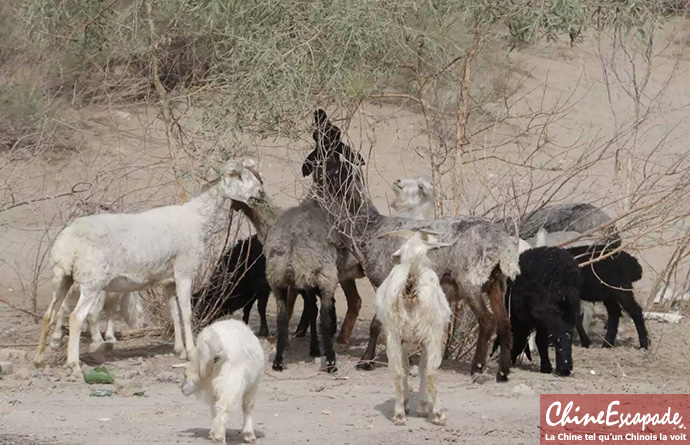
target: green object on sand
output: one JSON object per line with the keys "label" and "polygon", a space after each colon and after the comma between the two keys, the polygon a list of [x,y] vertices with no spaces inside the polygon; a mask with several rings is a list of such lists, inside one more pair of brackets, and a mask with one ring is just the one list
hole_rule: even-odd
{"label": "green object on sand", "polygon": [[95,368],[84,371],[84,379],[86,383],[93,384],[114,383],[114,376],[104,367],[97,367]]}
{"label": "green object on sand", "polygon": [[108,389],[99,388],[95,388],[91,391],[90,396],[93,397],[111,397],[113,393],[112,390]]}

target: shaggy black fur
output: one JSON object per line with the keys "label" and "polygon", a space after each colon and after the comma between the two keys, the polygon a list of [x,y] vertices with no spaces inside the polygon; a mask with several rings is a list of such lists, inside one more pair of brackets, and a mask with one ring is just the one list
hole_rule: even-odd
{"label": "shaggy black fur", "polygon": [[[195,312],[203,320],[207,314],[215,313],[214,319],[229,315],[243,308],[243,322],[248,323],[253,304],[257,301],[260,318],[260,325],[259,336],[269,336],[269,332],[266,316],[266,308],[270,293],[270,287],[266,279],[266,263],[261,243],[255,235],[250,238],[239,241],[221,256],[207,285],[193,295],[192,302]],[[303,295],[305,299],[305,307],[299,326],[295,335],[302,338],[311,324],[310,315],[316,311],[316,299]],[[311,327],[315,333],[315,323]]]}
{"label": "shaggy black fur", "polygon": [[[633,283],[641,279],[642,275],[642,269],[636,258],[623,250],[613,255],[580,269],[583,280],[580,296],[583,301],[603,302],[607,310],[608,318],[604,347],[610,347],[614,346],[621,314],[623,309],[631,316],[638,332],[640,347],[646,349],[649,345],[649,339],[643,316],[643,311],[639,304],[634,300]],[[591,259],[611,251],[611,247],[599,246],[582,246],[567,249],[579,264],[583,264]],[[581,339],[584,347],[590,343],[586,333]]]}
{"label": "shaggy black fur", "polygon": [[338,127],[331,124],[324,110],[320,109],[314,111],[314,121],[315,129],[312,135],[317,147],[308,155],[302,166],[302,172],[304,177],[311,175],[320,164],[325,160],[333,158],[336,153],[339,158],[343,158],[356,167],[364,166],[365,162],[363,158],[360,154],[353,151],[352,148],[345,144],[341,140],[341,131]]}
{"label": "shaggy black fur", "polygon": [[525,348],[531,331],[536,329],[537,335],[536,340],[540,356],[542,373],[550,373],[554,370],[548,356],[548,345],[553,345],[556,352],[556,375],[569,376],[573,368],[572,353],[572,333],[579,318],[580,308],[579,292],[582,280],[577,264],[566,250],[553,247],[540,247],[528,250],[521,254],[519,262],[521,272],[514,281],[508,280],[506,295],[506,305],[509,309],[514,343],[511,350],[511,356],[513,363]]}

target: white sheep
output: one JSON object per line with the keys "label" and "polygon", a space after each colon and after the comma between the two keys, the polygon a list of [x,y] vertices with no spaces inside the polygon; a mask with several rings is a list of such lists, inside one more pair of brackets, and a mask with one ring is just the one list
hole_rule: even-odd
{"label": "white sheep", "polygon": [[396,197],[390,206],[395,210],[395,215],[418,220],[430,220],[435,218],[435,202],[433,188],[431,183],[426,177],[419,177],[415,179],[404,178],[395,180],[393,184],[393,190]]}
{"label": "white sheep", "polygon": [[[144,310],[139,292],[117,293],[107,292],[104,304],[104,310],[107,321],[105,339],[106,343],[113,344],[117,342],[114,332],[114,325],[115,317],[119,315],[121,319],[125,321],[130,328],[137,328],[141,326],[143,320]],[[59,348],[63,335],[62,328],[66,314],[75,308],[80,295],[79,286],[73,285],[58,312],[50,345],[54,349]],[[89,313],[87,320],[91,338],[90,352],[99,351],[104,342],[100,329],[100,313],[94,305]]]}
{"label": "white sheep", "polygon": [[247,325],[238,320],[230,319],[213,323],[202,330],[197,338],[197,349],[191,354],[191,359],[188,363],[172,366],[185,368],[185,378],[181,391],[186,397],[196,392],[211,408],[213,423],[209,433],[212,442],[224,444],[226,427],[229,415],[241,403],[244,418],[242,433],[245,442],[254,444],[255,438],[252,415],[257,391],[264,366],[264,352],[258,339]]}
{"label": "white sheep", "polygon": [[[227,198],[245,203],[252,199],[262,199],[264,192],[258,174],[252,171],[253,162],[230,161],[221,179],[185,204],[165,206],[134,214],[100,214],[78,218],[60,232],[51,250],[54,288],[53,298],[43,318],[38,349],[33,361],[36,366],[42,365],[48,332],[67,293],[74,282],[79,285],[81,293],[77,304],[70,316],[67,366],[79,372],[79,340],[82,323],[94,306],[99,313],[103,307],[106,292],[123,293],[137,291],[156,283],[162,283],[168,296],[175,332],[174,351],[182,358],[194,350],[191,322],[191,293],[193,280],[207,255],[215,225],[227,217],[227,210],[223,208]],[[183,347],[181,325],[186,333]]]}
{"label": "white sheep", "polygon": [[439,425],[445,423],[445,414],[442,409],[436,385],[437,374],[442,358],[444,332],[450,320],[451,312],[447,299],[441,287],[436,273],[429,267],[430,261],[427,256],[428,250],[451,245],[437,242],[432,232],[422,230],[418,231],[399,230],[381,236],[399,236],[407,239],[402,246],[393,254],[393,258],[400,261],[393,268],[376,292],[376,313],[382,324],[387,336],[388,367],[393,374],[396,393],[396,400],[393,419],[396,425],[404,425],[406,421],[405,415],[409,410],[410,389],[407,381],[409,365],[407,348],[411,346],[421,345],[421,356],[419,364],[420,382],[418,413],[423,416],[428,415],[428,405],[431,400],[432,407],[432,422]]}

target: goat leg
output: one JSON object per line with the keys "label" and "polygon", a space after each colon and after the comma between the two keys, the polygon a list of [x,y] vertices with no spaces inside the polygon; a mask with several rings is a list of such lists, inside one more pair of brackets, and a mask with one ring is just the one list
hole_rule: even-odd
{"label": "goat leg", "polygon": [[345,280],[340,283],[347,301],[347,312],[342,325],[339,335],[337,339],[337,343],[346,345],[349,344],[352,333],[361,308],[362,302],[361,296],[359,295],[355,280]]}
{"label": "goat leg", "polygon": [[603,347],[608,348],[613,347],[615,344],[621,313],[621,309],[617,301],[606,300],[604,303],[608,313],[607,330]]}
{"label": "goat leg", "polygon": [[277,306],[277,331],[276,354],[273,362],[272,369],[275,371],[283,371],[284,368],[283,359],[284,350],[286,345],[286,340],[288,336],[288,325],[289,321],[288,316],[287,300],[288,296],[288,289],[284,288],[273,290],[276,298]]}
{"label": "goat leg", "polygon": [[316,302],[316,296],[311,292],[301,292],[304,302],[304,306],[302,314],[296,331],[295,332],[295,337],[301,338],[305,336],[308,328],[309,328],[312,317],[312,313],[317,313]]}
{"label": "goat leg", "polygon": [[267,321],[266,312],[269,297],[269,293],[265,293],[257,297],[258,303],[258,310],[260,318],[260,327],[258,335],[260,337],[268,337],[270,334]]}
{"label": "goat leg", "polygon": [[370,325],[370,334],[366,350],[357,364],[355,369],[364,370],[373,370],[375,365],[374,363],[374,359],[376,355],[376,347],[382,326],[380,321],[374,316]]}
{"label": "goat leg", "polygon": [[549,342],[548,337],[548,333],[546,329],[542,327],[538,327],[537,330],[536,341],[540,357],[541,364],[539,372],[549,374],[553,372],[553,368],[549,359],[548,350]]}
{"label": "goat leg", "polygon": [[321,303],[319,321],[320,326],[321,341],[324,351],[326,362],[326,368],[327,372],[332,373],[337,371],[336,362],[336,357],[333,345],[335,327],[333,320],[335,317],[335,311],[333,294],[335,290],[325,289],[318,289],[321,296]]}
{"label": "goat leg", "polygon": [[505,288],[505,279],[500,272],[494,270],[491,277],[488,288],[488,296],[491,308],[496,324],[497,340],[500,346],[500,353],[498,362],[499,368],[496,378],[496,382],[507,382],[510,370],[511,358],[511,353],[512,333],[509,319],[504,302]]}
{"label": "goat leg", "polygon": [[649,345],[649,340],[646,328],[642,309],[638,303],[634,300],[634,296],[632,292],[625,292],[621,291],[621,297],[619,301],[624,310],[630,315],[635,325],[639,338],[640,348],[647,349]]}

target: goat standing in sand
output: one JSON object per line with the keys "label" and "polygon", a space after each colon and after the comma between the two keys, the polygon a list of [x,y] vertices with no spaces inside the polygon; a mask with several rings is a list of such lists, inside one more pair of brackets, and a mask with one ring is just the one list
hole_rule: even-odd
{"label": "goat standing in sand", "polygon": [[396,264],[376,292],[376,313],[381,322],[387,337],[388,366],[394,377],[396,400],[393,419],[396,425],[404,425],[406,421],[405,416],[409,409],[410,390],[408,383],[409,361],[408,355],[410,346],[421,346],[421,356],[419,364],[420,382],[418,413],[422,416],[428,415],[429,396],[432,404],[432,423],[443,424],[445,419],[437,389],[437,372],[442,360],[444,332],[450,320],[451,312],[449,304],[434,270],[429,267],[430,261],[426,253],[433,249],[450,246],[446,243],[438,243],[430,232],[402,230],[382,235],[380,237],[399,236],[408,240],[391,256],[400,263]]}
{"label": "goat standing in sand", "polygon": [[[67,293],[74,283],[78,283],[81,291],[77,305],[70,316],[67,366],[79,371],[79,340],[82,323],[94,306],[100,311],[103,306],[106,292],[133,292],[159,282],[163,284],[168,295],[175,329],[175,352],[182,358],[194,350],[191,323],[191,293],[193,280],[206,257],[215,224],[228,214],[223,205],[228,199],[243,202],[263,198],[263,189],[257,174],[251,171],[252,162],[246,163],[231,161],[221,179],[202,193],[185,204],[160,207],[136,214],[102,214],[78,218],[60,232],[51,250],[54,288],[53,298],[43,318],[38,349],[33,361],[37,367],[43,363],[48,332]],[[181,324],[185,332],[185,345],[182,341]]]}
{"label": "goat standing in sand", "polygon": [[245,443],[254,443],[256,439],[253,424],[253,412],[256,395],[264,366],[264,354],[260,342],[247,325],[238,320],[226,320],[213,323],[201,331],[197,339],[197,349],[193,352],[190,362],[172,367],[185,367],[185,378],[181,391],[186,396],[196,393],[212,408],[213,424],[209,434],[213,443],[226,444],[226,425],[229,414],[241,404],[244,418],[242,433]]}

